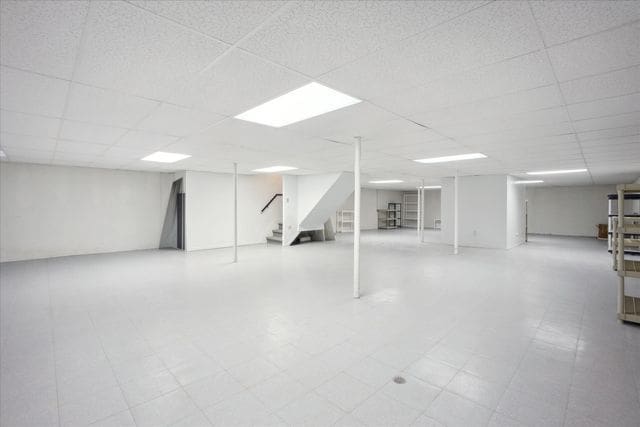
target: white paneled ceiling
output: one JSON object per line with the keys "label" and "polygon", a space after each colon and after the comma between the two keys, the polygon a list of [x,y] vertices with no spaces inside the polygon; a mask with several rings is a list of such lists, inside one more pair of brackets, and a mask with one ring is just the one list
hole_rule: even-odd
{"label": "white paneled ceiling", "polygon": [[[212,1],[0,1],[0,145],[10,161],[143,170],[192,170],[229,172],[236,161],[242,172],[279,164],[299,167],[298,173],[351,170],[353,137],[362,136],[364,179],[403,179],[408,189],[423,179],[432,184],[458,170],[460,174],[515,174],[541,169],[588,168],[589,173],[545,178],[547,183],[562,185],[626,182],[640,176],[640,1],[451,1]],[[315,80],[363,100],[362,103],[277,129],[235,120],[234,115]],[[489,158],[426,166],[412,159],[481,151]],[[139,160],[155,150],[180,152],[193,156],[174,164],[155,164]]]}

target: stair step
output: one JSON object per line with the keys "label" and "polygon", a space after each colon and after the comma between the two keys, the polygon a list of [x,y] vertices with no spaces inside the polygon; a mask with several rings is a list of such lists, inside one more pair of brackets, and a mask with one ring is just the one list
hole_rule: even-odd
{"label": "stair step", "polygon": [[282,243],[282,237],[280,236],[266,236],[267,242],[273,242]]}
{"label": "stair step", "polygon": [[273,235],[276,236],[282,236],[282,234],[283,230],[279,229],[281,230],[272,230]]}

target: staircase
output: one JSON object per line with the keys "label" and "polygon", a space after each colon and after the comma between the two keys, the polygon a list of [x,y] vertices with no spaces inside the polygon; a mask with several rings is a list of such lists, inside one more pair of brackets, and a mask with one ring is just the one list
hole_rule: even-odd
{"label": "staircase", "polygon": [[276,243],[280,245],[282,245],[282,222],[278,223],[278,229],[272,230],[272,236],[268,236],[266,237],[267,243]]}

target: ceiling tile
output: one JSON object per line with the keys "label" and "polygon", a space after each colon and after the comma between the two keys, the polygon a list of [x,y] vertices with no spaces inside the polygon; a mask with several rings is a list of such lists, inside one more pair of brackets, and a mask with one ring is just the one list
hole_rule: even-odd
{"label": "ceiling tile", "polygon": [[530,3],[546,44],[548,46],[557,44],[605,30],[625,23],[640,19],[640,4],[636,1],[578,1],[531,1]]}
{"label": "ceiling tile", "polygon": [[567,108],[573,120],[578,120],[597,117],[609,116],[638,111],[640,111],[640,93],[635,94],[609,98],[569,105],[568,104]]}
{"label": "ceiling tile", "polygon": [[140,96],[162,100],[167,98],[179,87],[178,83],[193,76],[226,50],[227,45],[195,33],[124,2],[102,1],[91,3],[82,49],[75,75],[75,80],[87,84],[118,90]]}
{"label": "ceiling tile", "polygon": [[60,125],[60,119],[52,118],[41,116],[13,112],[5,110],[0,110],[0,129],[4,132],[35,136],[49,137],[53,138],[57,137],[58,132]]}
{"label": "ceiling tile", "polygon": [[2,132],[0,135],[0,145],[4,148],[11,148],[9,147],[28,150],[34,150],[53,151],[56,145],[56,141],[54,138],[40,137],[13,134]]}
{"label": "ceiling tile", "polygon": [[163,103],[137,126],[138,129],[146,131],[176,136],[186,136],[196,132],[200,132],[225,118],[218,114],[180,107]]}
{"label": "ceiling tile", "polygon": [[0,108],[8,110],[54,117],[61,117],[64,110],[65,101],[69,87],[69,82],[55,78],[51,78],[28,72],[21,71],[6,67],[0,67]]}
{"label": "ceiling tile", "polygon": [[54,154],[53,150],[45,151],[47,150],[38,150],[21,148],[17,146],[6,147],[2,146],[3,150],[8,156],[9,160],[17,162],[36,163],[49,163],[51,160]]}
{"label": "ceiling tile", "polygon": [[170,136],[161,134],[131,130],[117,141],[116,145],[123,148],[133,150],[158,150],[167,145],[177,141],[179,137]]}
{"label": "ceiling tile", "polygon": [[168,99],[173,103],[234,116],[278,96],[307,84],[309,80],[281,66],[270,63],[252,54],[235,49],[223,57],[212,66],[192,80],[185,82],[184,89],[177,92]]}
{"label": "ceiling tile", "polygon": [[580,39],[548,49],[551,61],[560,82],[564,81],[607,72],[636,65],[640,62],[640,22],[602,33]]}
{"label": "ceiling tile", "polygon": [[239,44],[243,48],[314,77],[320,75],[380,48],[439,24],[482,4],[478,2],[366,1],[359,2],[351,1],[342,2],[317,1],[313,2],[302,2],[284,11],[247,40]]}
{"label": "ceiling tile", "polygon": [[561,83],[560,86],[566,101],[569,104],[597,99],[623,95],[640,92],[640,66],[635,66],[625,69],[611,72],[582,78]]}
{"label": "ceiling tile", "polygon": [[618,115],[574,121],[573,125],[576,132],[585,132],[589,131],[607,129],[633,126],[640,123],[640,112],[636,112],[632,113]]}
{"label": "ceiling tile", "polygon": [[0,2],[0,62],[5,65],[67,79],[71,78],[78,46],[87,9],[89,3],[84,1],[67,1],[63,2],[45,1],[13,1],[7,0]]}
{"label": "ceiling tile", "polygon": [[580,132],[577,134],[581,141],[585,141],[589,140],[609,138],[622,137],[632,135],[636,135],[640,134],[640,124],[630,126],[613,128],[592,131]]}
{"label": "ceiling tile", "polygon": [[109,126],[131,128],[152,112],[160,104],[157,102],[108,90],[77,84],[72,84],[69,94],[68,106],[65,118],[73,120],[96,124],[101,124]]}
{"label": "ceiling tile", "polygon": [[585,141],[581,140],[580,143],[583,148],[586,149],[593,147],[600,147],[605,148],[609,146],[616,145],[623,145],[632,144],[640,142],[640,134],[619,137],[587,140]]}
{"label": "ceiling tile", "polygon": [[147,0],[143,1],[132,1],[132,3],[145,9],[203,33],[231,44],[235,43],[263,22],[283,5],[286,1],[241,1],[237,0],[231,1],[171,1],[165,0],[151,1]]}
{"label": "ceiling tile", "polygon": [[60,138],[66,140],[84,142],[99,144],[112,144],[127,132],[127,129],[100,125],[91,124],[67,120],[63,120],[60,132]]}
{"label": "ceiling tile", "polygon": [[79,154],[87,154],[96,155],[100,154],[104,152],[108,149],[108,146],[101,144],[96,144],[84,142],[80,142],[64,140],[58,140],[56,148],[56,154],[60,153]]}

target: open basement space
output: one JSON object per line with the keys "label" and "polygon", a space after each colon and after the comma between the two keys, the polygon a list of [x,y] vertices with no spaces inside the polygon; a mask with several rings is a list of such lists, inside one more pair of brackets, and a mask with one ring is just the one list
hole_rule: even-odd
{"label": "open basement space", "polygon": [[640,1],[1,1],[0,5],[0,425],[9,427],[130,426],[381,426],[597,426],[640,426]]}

